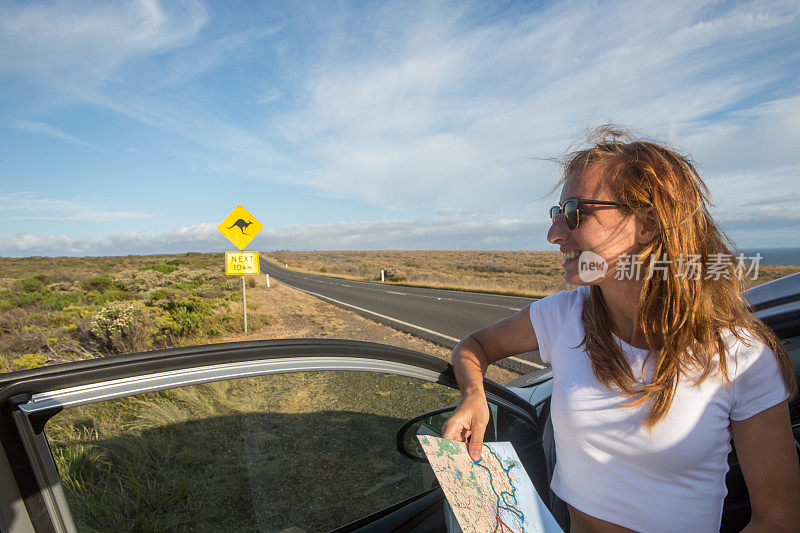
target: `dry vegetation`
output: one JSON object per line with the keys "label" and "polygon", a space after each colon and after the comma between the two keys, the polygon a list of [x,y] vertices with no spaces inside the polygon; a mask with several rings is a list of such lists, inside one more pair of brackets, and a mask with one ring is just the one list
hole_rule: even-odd
{"label": "dry vegetation", "polygon": [[[561,256],[560,252],[540,251],[326,251],[322,252],[270,252],[262,255],[279,265],[298,271],[365,281],[380,281],[380,271],[384,269],[387,282],[394,284],[508,294],[522,296],[541,297],[572,287],[562,282]],[[760,265],[758,280],[746,280],[746,287],[750,287],[800,271],[800,266]]]}
{"label": "dry vegetation", "polygon": [[[242,334],[240,278],[224,276],[222,253],[88,258],[0,258],[0,372],[19,370],[55,363],[158,348],[243,340],[286,338],[340,338],[384,343],[409,348],[443,358],[448,356],[449,350],[398,331],[276,283],[268,290],[263,276],[248,276],[248,336]],[[517,375],[500,369],[493,369],[488,377],[502,383]]]}
{"label": "dry vegetation", "polygon": [[282,266],[287,265],[290,269],[367,281],[380,281],[380,270],[384,270],[388,282],[407,285],[541,297],[570,287],[561,280],[561,254],[557,252],[507,251],[367,251],[363,252],[343,251],[326,252],[279,252],[265,253],[266,258]]}
{"label": "dry vegetation", "polygon": [[[0,371],[18,370],[58,362],[152,349],[211,342],[240,328],[241,318],[234,305],[240,298],[236,279],[225,279],[221,254],[187,254],[182,256],[156,256],[101,258],[44,258],[0,259]],[[254,313],[249,318],[255,327],[269,323],[270,316]]]}

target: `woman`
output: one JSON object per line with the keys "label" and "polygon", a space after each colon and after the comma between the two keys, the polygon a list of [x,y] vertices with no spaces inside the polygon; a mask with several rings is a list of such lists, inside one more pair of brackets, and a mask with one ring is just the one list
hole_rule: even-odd
{"label": "woman", "polygon": [[[708,214],[708,192],[690,160],[659,144],[637,140],[605,126],[596,131],[589,148],[572,153],[566,161],[559,206],[552,207],[548,239],[564,253],[564,280],[580,287],[538,300],[515,315],[468,335],[453,351],[452,359],[463,400],[443,428],[443,437],[466,442],[473,459],[479,458],[489,413],[481,381],[488,365],[513,354],[539,349],[543,361],[552,365],[554,380],[551,408],[557,461],[550,488],[568,505],[571,531],[719,531],[731,435],[750,494],[752,517],[746,531],[797,531],[800,526],[800,471],[789,422],[787,399],[797,391],[791,361],[777,337],[746,310],[736,258],[730,254],[725,238]],[[606,272],[579,269],[579,257],[608,265]]]}

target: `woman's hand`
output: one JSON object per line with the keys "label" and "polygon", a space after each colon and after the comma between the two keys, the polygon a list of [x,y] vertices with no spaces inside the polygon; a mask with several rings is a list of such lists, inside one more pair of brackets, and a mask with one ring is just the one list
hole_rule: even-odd
{"label": "woman's hand", "polygon": [[463,396],[461,402],[453,414],[444,424],[442,430],[444,438],[466,443],[469,438],[468,450],[474,462],[480,459],[485,431],[489,418],[489,410],[483,386],[483,377],[489,364],[508,356],[538,349],[538,344],[529,315],[529,305],[514,315],[494,323],[467,336],[453,349],[452,362],[455,376]]}
{"label": "woman's hand", "polygon": [[480,393],[465,396],[453,414],[444,424],[442,428],[443,438],[466,443],[469,438],[468,451],[473,461],[478,461],[481,457],[484,434],[489,420],[489,410],[485,394]]}

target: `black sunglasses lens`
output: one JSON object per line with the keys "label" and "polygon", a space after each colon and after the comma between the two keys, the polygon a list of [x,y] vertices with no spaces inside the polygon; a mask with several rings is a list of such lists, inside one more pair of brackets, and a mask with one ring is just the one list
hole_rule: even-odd
{"label": "black sunglasses lens", "polygon": [[577,229],[579,218],[578,203],[574,201],[566,201],[563,208],[567,227],[571,230]]}
{"label": "black sunglasses lens", "polygon": [[549,211],[549,214],[552,222],[554,225],[560,215],[561,210],[559,206],[552,206]]}

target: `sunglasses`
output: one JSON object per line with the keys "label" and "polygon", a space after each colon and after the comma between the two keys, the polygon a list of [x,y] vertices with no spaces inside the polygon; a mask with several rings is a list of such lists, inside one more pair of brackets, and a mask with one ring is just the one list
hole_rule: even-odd
{"label": "sunglasses", "polygon": [[557,205],[550,208],[549,212],[553,225],[563,213],[566,223],[569,230],[576,230],[580,221],[580,206],[585,204],[614,206],[625,207],[625,205],[620,203],[607,201],[580,199],[570,199],[564,202],[563,207]]}

